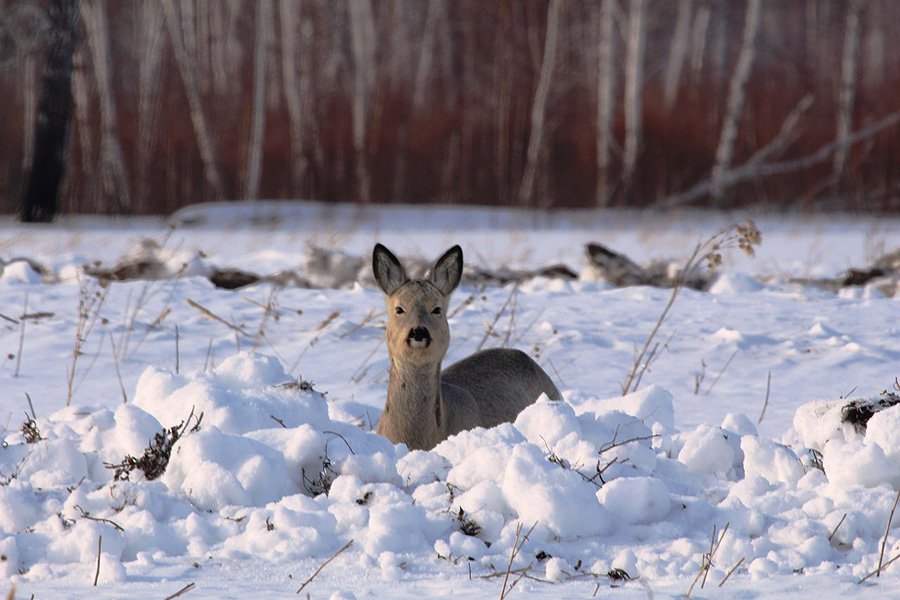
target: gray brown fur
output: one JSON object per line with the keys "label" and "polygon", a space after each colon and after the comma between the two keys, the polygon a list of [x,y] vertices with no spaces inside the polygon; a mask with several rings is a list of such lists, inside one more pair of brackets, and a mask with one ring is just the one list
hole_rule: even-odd
{"label": "gray brown fur", "polygon": [[455,246],[438,259],[426,279],[410,279],[401,263],[387,248],[377,243],[373,253],[373,269],[376,281],[385,294],[388,313],[386,337],[391,364],[385,409],[377,425],[377,432],[395,443],[404,443],[411,449],[430,449],[450,436],[465,430],[513,421],[521,410],[533,403],[542,393],[557,401],[560,394],[548,375],[526,354],[516,349],[492,349],[476,353],[441,371],[441,364],[450,341],[449,326],[446,316],[450,294],[457,287],[462,273],[463,257],[461,247]]}

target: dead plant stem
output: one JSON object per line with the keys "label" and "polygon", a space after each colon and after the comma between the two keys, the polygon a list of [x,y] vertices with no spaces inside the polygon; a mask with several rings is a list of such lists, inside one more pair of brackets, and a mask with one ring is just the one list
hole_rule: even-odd
{"label": "dead plant stem", "polygon": [[28,310],[28,298],[29,300],[28,292],[26,291],[22,316],[20,320],[20,328],[14,373],[13,377],[17,378],[19,376],[21,360],[23,351],[25,333]]}
{"label": "dead plant stem", "polygon": [[340,549],[333,555],[318,567],[318,568],[299,588],[295,593],[298,594],[331,562],[339,555],[349,548],[353,544],[353,540],[351,539]]}
{"label": "dead plant stem", "polygon": [[102,535],[98,537],[98,543],[97,558],[96,569],[94,578],[93,583],[94,588],[97,586],[100,572],[101,555],[102,545]]}
{"label": "dead plant stem", "polygon": [[881,546],[878,567],[876,573],[876,577],[880,577],[886,544],[895,511],[900,500],[900,490],[898,490],[889,516]]}

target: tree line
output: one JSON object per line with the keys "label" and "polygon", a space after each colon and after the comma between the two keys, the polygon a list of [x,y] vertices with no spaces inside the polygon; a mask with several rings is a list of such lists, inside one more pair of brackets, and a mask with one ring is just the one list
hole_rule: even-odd
{"label": "tree line", "polygon": [[497,0],[130,0],[0,0],[0,211],[40,222],[58,213],[165,214],[187,204],[213,200],[298,198],[348,202],[461,203],[532,207],[730,207],[750,205],[892,211],[899,207],[900,47],[892,43],[900,33],[900,4],[891,0]]}

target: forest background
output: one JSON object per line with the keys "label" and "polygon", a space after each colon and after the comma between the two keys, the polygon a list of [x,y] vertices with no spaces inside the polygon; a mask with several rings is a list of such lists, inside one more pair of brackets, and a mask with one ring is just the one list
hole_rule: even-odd
{"label": "forest background", "polygon": [[890,0],[609,0],[581,1],[541,0],[133,0],[0,0],[0,213],[17,213],[27,220],[47,220],[59,213],[166,214],[194,202],[239,199],[310,199],[337,202],[465,203],[529,207],[768,207],[896,212],[900,207],[900,44],[900,3]]}

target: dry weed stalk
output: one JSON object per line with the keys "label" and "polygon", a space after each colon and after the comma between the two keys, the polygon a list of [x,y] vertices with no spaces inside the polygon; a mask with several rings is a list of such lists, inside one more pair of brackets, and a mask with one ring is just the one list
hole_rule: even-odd
{"label": "dry weed stalk", "polygon": [[236,325],[215,314],[205,307],[187,297],[186,301],[189,305],[208,317],[227,326],[237,334],[243,335],[245,337],[251,337],[248,333]]}
{"label": "dry weed stalk", "polygon": [[512,572],[512,564],[533,531],[537,525],[536,521],[527,532],[524,537],[520,537],[523,527],[522,523],[517,524],[515,537],[508,565],[504,577],[503,585],[500,596],[500,600],[503,600],[516,584],[520,580],[527,574],[527,571],[530,566],[520,570],[519,577],[507,588],[509,577]]}
{"label": "dry weed stalk", "polygon": [[842,517],[835,527],[830,535],[829,534],[828,541],[830,542],[832,541],[838,530],[843,523],[847,516],[847,513],[844,513]]}
{"label": "dry weed stalk", "polygon": [[91,285],[82,279],[80,283],[78,310],[75,337],[70,366],[67,376],[67,391],[66,406],[70,406],[72,397],[75,391],[74,382],[79,357],[83,354],[82,349],[98,320],[101,309],[108,295],[109,286],[97,289],[98,283]]}
{"label": "dry weed stalk", "polygon": [[264,306],[251,300],[251,302],[263,308],[263,314],[251,349],[255,352],[257,350],[260,340],[265,337],[265,328],[268,323],[270,316],[277,322],[281,317],[277,310],[277,294],[278,290],[276,285],[272,284],[269,295]]}
{"label": "dry weed stalk", "polygon": [[205,374],[210,367],[215,368],[213,350],[213,342],[212,338],[210,338],[204,363],[203,371]]}
{"label": "dry weed stalk", "polygon": [[108,524],[114,527],[118,532],[125,532],[124,528],[117,523],[109,519],[97,517],[92,516],[79,505],[75,505],[75,508],[79,510],[82,518],[96,522],[100,522]]}
{"label": "dry weed stalk", "polygon": [[339,555],[352,546],[353,540],[351,539],[340,549],[333,555],[318,567],[314,573],[305,581],[303,583],[295,593],[298,594],[331,562]]}
{"label": "dry weed stalk", "polygon": [[883,563],[885,549],[890,529],[895,511],[900,500],[900,490],[898,490],[889,517],[886,527],[881,546],[879,558],[878,568],[876,572],[876,577],[880,577]]}
{"label": "dry weed stalk", "polygon": [[[171,312],[171,304],[181,277],[187,268],[187,264],[175,274],[173,279],[165,282],[157,288],[154,282],[145,282],[132,310],[130,307],[130,293],[125,312],[125,327],[120,346],[120,360],[129,360],[137,351],[147,338],[150,332],[159,327]],[[146,327],[141,337],[134,348],[130,348],[131,339],[137,317],[148,303],[159,293],[164,290],[169,283],[173,285],[165,304],[159,315]]]}
{"label": "dry weed stalk", "polygon": [[28,311],[28,292],[26,291],[23,310],[20,320],[20,329],[16,356],[16,360],[13,377],[17,378],[19,376],[21,360],[23,350],[26,324]]}
{"label": "dry weed stalk", "polygon": [[376,312],[374,308],[370,308],[367,314],[362,321],[344,332],[338,338],[343,339],[349,335],[357,331],[372,321],[386,315],[386,311]]}
{"label": "dry weed stalk", "polygon": [[739,351],[737,348],[730,356],[721,370],[716,376],[712,382],[707,390],[705,395],[708,396],[718,381],[725,372],[732,361]]}
{"label": "dry weed stalk", "polygon": [[127,403],[128,400],[121,374],[119,364],[119,357],[113,335],[111,331],[109,335],[115,371],[123,401],[123,403]]}
{"label": "dry weed stalk", "polygon": [[630,372],[622,386],[622,395],[626,395],[636,390],[644,371],[649,365],[650,359],[656,352],[657,345],[653,346],[654,340],[659,330],[668,317],[670,311],[687,280],[693,277],[704,264],[711,269],[721,266],[723,262],[722,251],[736,247],[749,256],[755,256],[755,247],[761,243],[761,234],[752,220],[748,220],[745,225],[732,224],[720,230],[708,239],[698,242],[674,283],[670,297],[640,351],[635,359]]}
{"label": "dry weed stalk", "polygon": [[190,591],[196,587],[196,583],[192,582],[183,587],[173,594],[166,597],[164,600],[172,600]]}
{"label": "dry weed stalk", "polygon": [[325,328],[342,313],[338,310],[334,310],[319,324],[315,330],[314,334],[309,341],[291,367],[288,373],[293,373],[299,364],[306,352],[315,345]]}
{"label": "dry weed stalk", "polygon": [[476,352],[481,350],[488,338],[492,335],[500,335],[495,333],[495,328],[500,318],[517,295],[519,287],[519,283],[514,283],[506,300],[499,310],[496,313],[492,322],[486,324],[486,331],[476,348]]}
{"label": "dry weed stalk", "polygon": [[741,557],[741,559],[731,568],[718,585],[718,587],[722,587],[725,583],[730,577],[745,561],[746,557]]}
{"label": "dry weed stalk", "polygon": [[712,535],[710,542],[710,549],[708,553],[704,554],[701,564],[700,570],[694,579],[686,595],[689,598],[697,582],[698,582],[702,576],[701,589],[704,588],[707,576],[713,565],[713,559],[723,540],[731,523],[726,523],[720,535],[717,536],[717,529],[714,523]]}
{"label": "dry weed stalk", "polygon": [[859,580],[858,579],[857,584],[862,584],[870,578],[878,574],[879,570],[884,570],[900,558],[900,554],[897,554],[888,561],[883,564],[884,565],[879,565],[879,569],[874,570]]}
{"label": "dry weed stalk", "polygon": [[95,575],[93,581],[93,586],[95,587],[97,586],[100,572],[101,555],[102,547],[102,535],[98,537],[98,542],[97,559]]}
{"label": "dry weed stalk", "polygon": [[757,424],[761,424],[768,406],[770,394],[771,384],[771,380],[772,372],[768,371],[766,392],[764,402]]}

